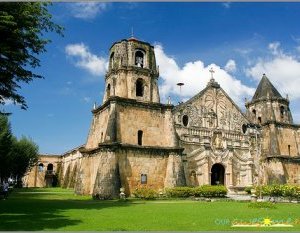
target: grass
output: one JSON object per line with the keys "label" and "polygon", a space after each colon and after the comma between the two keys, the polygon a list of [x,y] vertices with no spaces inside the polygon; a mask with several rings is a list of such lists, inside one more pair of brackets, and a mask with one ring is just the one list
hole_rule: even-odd
{"label": "grass", "polygon": [[[56,188],[50,188],[46,189],[24,189],[16,190],[11,194],[7,200],[0,200],[0,231],[21,230],[41,231],[45,230],[58,231],[156,231],[183,231],[234,230],[243,231],[247,230],[256,231],[300,231],[300,205],[296,204],[284,203],[276,204],[276,208],[250,208],[249,203],[243,202],[228,202],[224,201],[212,202],[200,202],[189,200],[165,200],[147,201],[137,200],[121,201],[117,200],[105,201],[97,201],[93,200],[88,196],[78,196],[74,195],[72,190]],[[241,222],[246,222],[255,221],[269,217],[271,220],[284,221],[290,219],[295,227],[289,228],[258,227],[254,228],[232,228],[231,223],[237,220]]]}

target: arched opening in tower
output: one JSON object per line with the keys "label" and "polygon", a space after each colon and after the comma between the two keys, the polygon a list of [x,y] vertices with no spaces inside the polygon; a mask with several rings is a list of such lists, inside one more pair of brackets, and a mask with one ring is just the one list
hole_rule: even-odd
{"label": "arched opening in tower", "polygon": [[110,58],[110,66],[112,70],[114,67],[114,52],[112,52]]}
{"label": "arched opening in tower", "polygon": [[106,90],[106,95],[108,99],[110,96],[111,85],[109,84],[108,83]]}
{"label": "arched opening in tower", "polygon": [[142,143],[143,139],[143,131],[142,130],[138,130],[138,145],[142,145],[143,141]]}
{"label": "arched opening in tower", "polygon": [[280,109],[280,115],[283,120],[285,114],[285,110],[284,106],[281,106]]}
{"label": "arched opening in tower", "polygon": [[144,66],[144,53],[141,51],[136,51],[135,56],[135,64],[138,68],[139,67],[143,68]]}
{"label": "arched opening in tower", "polygon": [[136,84],[136,96],[142,97],[144,94],[144,84],[143,79],[137,79]]}

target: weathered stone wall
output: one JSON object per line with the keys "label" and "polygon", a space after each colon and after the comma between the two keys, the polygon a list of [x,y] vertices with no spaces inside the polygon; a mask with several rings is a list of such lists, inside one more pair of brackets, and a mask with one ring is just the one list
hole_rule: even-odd
{"label": "weathered stone wall", "polygon": [[138,130],[143,130],[142,145],[145,146],[172,147],[176,147],[176,136],[173,123],[171,109],[162,107],[143,106],[119,103],[117,107],[118,117],[118,121],[117,130],[118,128],[117,141],[118,141],[124,144],[138,145]]}
{"label": "weathered stone wall", "polygon": [[[185,185],[183,174],[183,170],[181,158],[179,154],[173,152],[169,152],[169,150],[158,149],[132,148],[124,148],[119,151],[119,169],[121,180],[121,184],[125,189],[126,194],[130,196],[135,189],[144,185],[152,188],[156,190],[163,189],[166,187],[182,186]],[[147,184],[141,184],[141,175],[143,174],[147,175]]]}
{"label": "weathered stone wall", "polygon": [[298,158],[298,160],[283,158],[268,158],[262,165],[263,184],[284,184],[286,183],[291,184],[300,184],[300,162]]}
{"label": "weathered stone wall", "polygon": [[93,194],[94,187],[98,169],[100,163],[102,163],[103,152],[99,153],[97,153],[93,155],[85,155],[81,158],[81,162],[77,169],[78,172],[76,176],[75,188],[75,192],[78,194]]}
{"label": "weathered stone wall", "polygon": [[[77,179],[75,187],[75,192],[79,194],[91,194],[100,198],[118,197],[120,188],[124,186],[126,195],[131,195],[134,190],[139,187],[144,186],[150,187],[156,190],[163,189],[167,187],[181,186],[185,185],[185,181],[180,150],[161,149],[155,148],[143,148],[128,146],[129,147],[114,146],[100,149],[94,152],[89,152],[89,155],[85,155],[78,170]],[[141,184],[141,175],[143,174],[147,175],[147,184]]]}
{"label": "weathered stone wall", "polygon": [[287,156],[296,157],[300,155],[299,128],[294,126],[284,124],[280,125],[274,123],[270,123],[263,126],[263,148],[264,156]]}
{"label": "weathered stone wall", "polygon": [[282,98],[277,98],[269,99],[268,98],[261,100],[252,102],[247,104],[247,113],[246,113],[249,119],[250,120],[254,123],[259,124],[263,124],[267,122],[268,121],[274,121],[278,122],[291,124],[293,123],[293,119],[289,108],[289,103],[286,99]]}
{"label": "weathered stone wall", "polygon": [[[47,166],[50,164],[54,165],[53,166],[53,173],[54,175],[57,171],[58,164],[61,162],[61,156],[55,155],[51,156],[47,155],[40,155],[39,159],[36,165],[33,167],[31,169],[28,173],[23,179],[23,183],[24,187],[44,187],[46,186],[46,182],[45,178],[47,171]],[[39,169],[39,164],[43,164],[43,170]]]}
{"label": "weathered stone wall", "polygon": [[105,141],[107,136],[106,134],[107,132],[107,127],[110,115],[111,115],[112,109],[109,105],[96,112],[94,112],[92,121],[90,129],[87,140],[86,146],[84,146],[88,149],[95,148],[99,145],[98,144]]}

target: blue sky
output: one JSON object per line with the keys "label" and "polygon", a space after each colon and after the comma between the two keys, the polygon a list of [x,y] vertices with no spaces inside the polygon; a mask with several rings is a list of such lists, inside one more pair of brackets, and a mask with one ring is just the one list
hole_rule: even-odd
{"label": "blue sky", "polygon": [[[23,135],[31,137],[39,146],[41,153],[62,153],[86,142],[92,116],[91,111],[94,102],[102,103],[104,84],[104,76],[107,63],[108,51],[113,42],[130,37],[132,27],[135,37],[155,45],[155,51],[160,71],[160,86],[161,102],[165,103],[169,95],[174,104],[179,100],[186,100],[204,88],[209,80],[209,69],[213,66],[215,78],[243,110],[244,97],[251,99],[257,85],[264,72],[283,95],[289,94],[295,124],[300,122],[300,90],[298,90],[300,75],[300,3],[89,3],[84,3],[55,3],[49,8],[55,22],[65,27],[65,36],[61,37],[50,33],[46,35],[53,41],[47,47],[47,52],[40,56],[42,66],[35,71],[43,75],[46,79],[36,80],[28,85],[22,85],[21,93],[25,96],[29,108],[26,112],[8,101],[3,109],[13,113],[10,117],[13,133],[19,137]],[[179,81],[185,83],[181,93],[176,85]]]}

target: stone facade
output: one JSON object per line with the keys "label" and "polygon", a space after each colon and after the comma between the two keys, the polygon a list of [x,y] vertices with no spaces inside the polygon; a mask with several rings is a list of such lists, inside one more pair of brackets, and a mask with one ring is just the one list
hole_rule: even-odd
{"label": "stone facade", "polygon": [[[158,190],[178,186],[196,186],[206,184],[223,184],[232,192],[242,191],[245,187],[265,183],[300,183],[299,151],[300,147],[300,125],[294,125],[288,98],[283,98],[264,74],[251,101],[246,103],[246,113],[242,112],[239,108],[212,77],[206,88],[187,101],[176,106],[160,104],[157,80],[159,76],[153,47],[148,43],[132,38],[114,43],[110,49],[109,69],[105,77],[105,92],[102,105],[92,109],[93,117],[86,144],[67,152],[61,156],[53,156],[55,170],[59,177],[60,184],[64,187],[74,188],[77,194],[90,194],[101,198],[118,197],[121,186],[129,196],[137,187],[146,186]],[[46,186],[45,175],[36,166],[26,177],[28,186]],[[47,161],[48,157],[41,156],[41,161]]]}
{"label": "stone facade", "polygon": [[27,175],[23,178],[24,186],[27,187],[51,187],[54,181],[54,175],[60,171],[61,167],[61,155],[40,155],[39,159],[36,166],[35,166],[30,170],[28,171]]}

